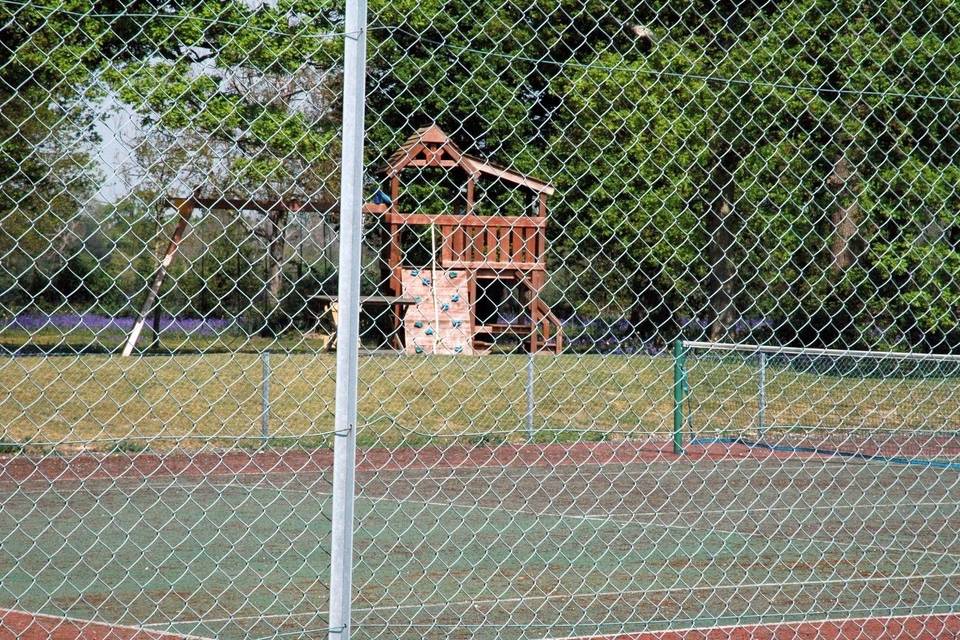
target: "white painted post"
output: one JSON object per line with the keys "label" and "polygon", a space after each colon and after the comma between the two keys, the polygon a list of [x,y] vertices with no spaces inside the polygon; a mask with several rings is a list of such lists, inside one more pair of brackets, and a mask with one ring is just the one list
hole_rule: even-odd
{"label": "white painted post", "polygon": [[526,426],[528,441],[532,442],[534,438],[534,415],[535,407],[534,384],[534,357],[533,353],[528,354],[526,373]]}
{"label": "white painted post", "polygon": [[346,0],[345,23],[343,124],[338,299],[340,310],[338,326],[334,454],[329,615],[329,640],[349,640],[351,631],[352,560],[358,371],[359,329],[359,304],[361,259],[363,158],[366,43],[366,0]]}
{"label": "white painted post", "polygon": [[765,417],[767,401],[766,396],[766,354],[760,351],[759,356],[758,395],[758,437],[760,441],[764,441],[766,428],[765,421]]}
{"label": "white painted post", "polygon": [[269,437],[270,403],[270,378],[271,374],[270,363],[270,354],[268,350],[264,350],[261,355],[262,368],[261,403],[261,433],[263,444],[267,444]]}
{"label": "white painted post", "polygon": [[159,295],[160,289],[181,242],[194,209],[193,200],[189,198],[181,201],[177,204],[178,214],[178,221],[163,257],[159,265],[143,305],[132,330],[125,343],[122,353],[122,357],[129,357],[133,351],[148,317]]}

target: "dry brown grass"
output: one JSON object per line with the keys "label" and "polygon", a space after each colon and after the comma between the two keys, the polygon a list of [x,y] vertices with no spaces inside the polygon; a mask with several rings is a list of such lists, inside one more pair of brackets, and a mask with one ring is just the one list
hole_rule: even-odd
{"label": "dry brown grass", "polygon": [[[219,444],[260,436],[261,362],[257,354],[211,354],[125,358],[103,355],[9,358],[0,362],[0,439],[65,448],[111,448],[117,441],[149,443],[153,448],[188,439],[194,446],[211,439]],[[380,356],[361,356],[360,379],[361,438],[388,443],[439,436],[506,437],[524,426],[526,356],[448,357]],[[596,432],[665,430],[670,418],[670,358],[581,356],[535,357],[536,424],[541,433],[590,430]],[[271,436],[278,438],[321,438],[333,429],[335,357],[328,354],[271,355]]]}
{"label": "dry brown grass", "polygon": [[[7,358],[0,362],[0,440],[65,449],[186,445],[258,445],[260,436],[261,360],[256,353],[129,357],[103,355]],[[362,443],[392,445],[437,439],[516,440],[524,439],[526,356],[450,357],[363,355],[360,367],[360,433]],[[613,438],[670,431],[672,420],[672,361],[670,357],[565,355],[535,357],[535,425],[538,439],[594,437]],[[797,425],[883,429],[956,429],[960,419],[960,386],[953,379],[860,379],[816,375],[772,367],[768,372],[767,425]],[[327,354],[272,354],[270,435],[279,443],[328,446],[333,427],[335,356]],[[690,363],[692,426],[700,433],[754,428],[757,412],[757,371],[753,363]]]}

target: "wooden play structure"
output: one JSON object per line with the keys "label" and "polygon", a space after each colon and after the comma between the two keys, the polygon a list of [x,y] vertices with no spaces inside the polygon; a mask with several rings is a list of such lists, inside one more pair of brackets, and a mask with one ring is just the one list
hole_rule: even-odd
{"label": "wooden play structure", "polygon": [[[402,319],[406,353],[485,353],[501,334],[513,336],[531,352],[549,350],[559,353],[563,347],[562,325],[539,296],[547,277],[546,253],[547,199],[554,191],[550,184],[462,152],[438,126],[432,125],[417,130],[389,159],[385,170],[390,194],[381,203],[364,205],[365,212],[380,217],[386,236],[383,249],[385,294],[412,298],[416,301]],[[452,173],[464,196],[457,211],[452,201],[447,212],[403,211],[405,174],[426,169],[438,169]],[[531,201],[519,211],[503,211],[493,215],[476,215],[478,180],[498,181],[511,188],[522,190]],[[430,264],[411,265],[405,257],[403,235],[417,228],[429,228],[432,244]],[[504,318],[502,311],[508,301],[520,312]]]}
{"label": "wooden play structure", "polygon": [[[364,205],[363,212],[377,220],[382,240],[382,295],[370,299],[403,301],[391,303],[392,343],[410,354],[484,354],[503,336],[531,352],[563,350],[563,327],[539,295],[547,280],[547,198],[555,191],[550,184],[462,152],[436,124],[419,129],[388,159],[385,170],[390,195],[378,191],[373,202]],[[335,216],[339,208],[335,201],[259,201],[222,197],[203,198],[198,194],[169,200],[178,213],[176,226],[146,295],[136,323],[123,348],[123,356],[131,355],[195,209],[228,209],[261,217],[263,224],[262,238],[268,248],[271,267],[268,292],[278,300],[285,246],[282,229],[287,215],[296,211]],[[456,187],[445,212],[403,211],[405,180],[413,180],[418,172],[440,171]],[[496,208],[496,215],[478,215],[480,180],[487,180],[514,197],[483,200],[483,208]],[[429,257],[414,258],[405,246],[405,236],[430,237]]]}

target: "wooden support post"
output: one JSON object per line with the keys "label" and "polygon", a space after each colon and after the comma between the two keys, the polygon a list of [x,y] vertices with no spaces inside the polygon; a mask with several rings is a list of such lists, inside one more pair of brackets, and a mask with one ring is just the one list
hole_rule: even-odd
{"label": "wooden support post", "polygon": [[402,226],[400,225],[391,223],[388,256],[388,264],[391,274],[391,279],[389,284],[390,292],[393,296],[398,296],[402,295],[402,285],[401,276],[399,269],[402,258],[401,251],[401,244],[402,240],[401,233]]}
{"label": "wooden support post", "polygon": [[131,356],[144,324],[156,301],[161,287],[170,266],[182,240],[186,228],[194,208],[193,198],[188,198],[179,202],[177,206],[179,219],[163,257],[156,272],[151,286],[135,324],[127,340],[122,353],[124,357]]}
{"label": "wooden support post", "polygon": [[400,196],[399,185],[399,175],[394,174],[390,181],[391,189],[391,203],[389,209],[390,211],[395,212],[399,211],[398,200]]}
{"label": "wooden support post", "polygon": [[473,215],[475,192],[475,180],[473,175],[469,175],[467,182],[467,192],[466,199],[467,197],[466,214],[468,215]]}

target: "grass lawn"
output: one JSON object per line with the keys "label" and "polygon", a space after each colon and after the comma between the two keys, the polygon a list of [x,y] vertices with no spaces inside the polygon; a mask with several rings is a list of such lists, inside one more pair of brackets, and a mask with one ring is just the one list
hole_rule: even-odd
{"label": "grass lawn", "polygon": [[[863,429],[878,437],[885,433],[913,431],[960,432],[960,378],[935,372],[926,376],[898,374],[875,375],[863,374],[842,375],[811,372],[802,362],[794,366],[779,362],[767,365],[765,373],[765,426],[801,429],[812,427],[835,430]],[[690,401],[685,409],[698,433],[741,431],[758,426],[760,398],[759,387],[759,370],[756,360],[736,356],[727,358],[688,358],[687,365]]]}
{"label": "grass lawn", "polygon": [[[108,355],[30,356],[0,359],[0,439],[42,447],[111,449],[172,446],[177,440],[196,447],[213,439],[217,445],[230,445],[238,440],[253,447],[259,442],[261,407],[261,359],[255,352],[125,358]],[[459,436],[476,439],[521,440],[525,434],[527,356],[446,357],[438,356],[363,355],[360,366],[360,443],[393,445]],[[672,362],[670,357],[568,355],[535,357],[535,425],[544,440],[567,431],[590,431],[591,437],[667,430],[671,415]],[[271,354],[271,435],[282,443],[291,438],[305,444],[328,445],[333,423],[335,376],[334,354]]]}
{"label": "grass lawn", "polygon": [[[234,352],[124,358],[114,355],[19,356],[0,359],[0,453],[12,453],[25,443],[38,448],[113,450],[163,449],[175,446],[261,446],[261,361],[258,353]],[[480,357],[378,355],[360,356],[360,446],[445,442],[520,441],[526,438],[526,355],[492,355]],[[670,432],[672,424],[672,357],[637,355],[544,355],[535,357],[534,424],[538,441],[615,438]],[[888,430],[960,431],[960,387],[956,378],[874,378],[815,374],[788,367],[767,367],[766,426],[794,427],[863,428],[882,433]],[[334,411],[335,357],[332,353],[272,353],[270,434],[275,445],[330,446]],[[684,406],[688,427],[701,435],[756,429],[758,410],[758,371],[753,361],[692,359],[688,360],[689,399]]]}

